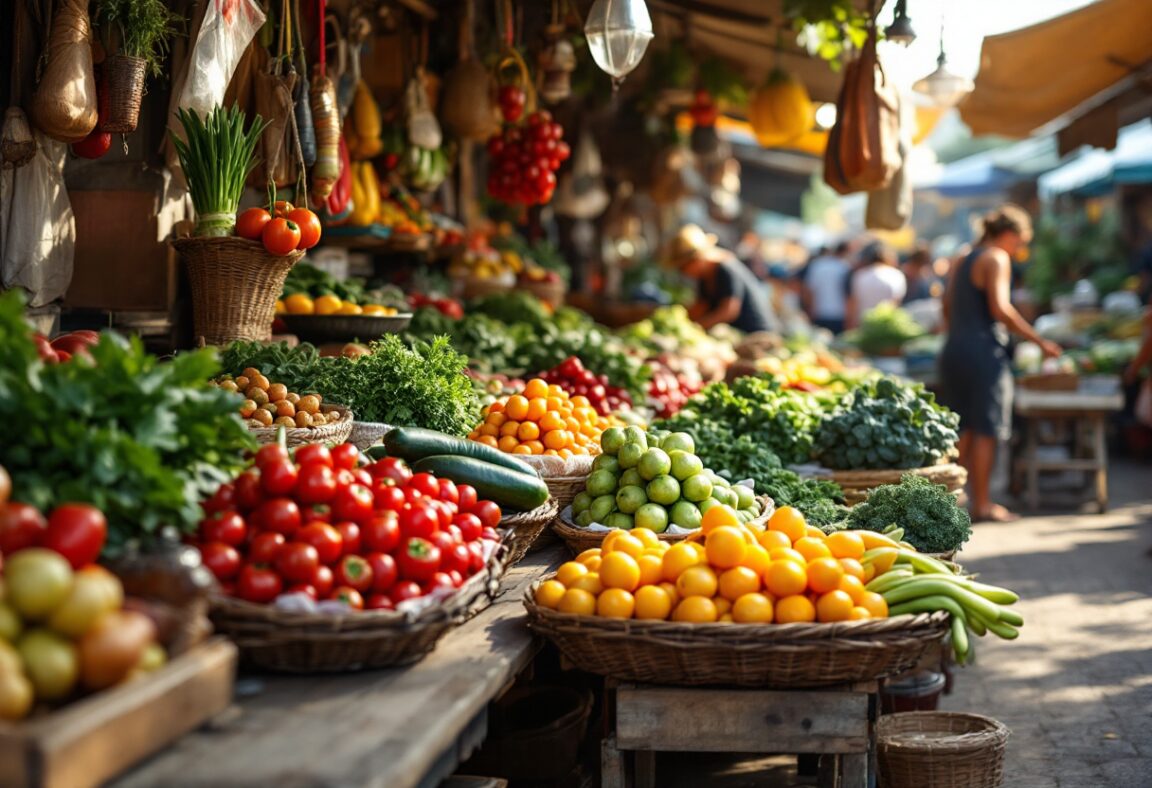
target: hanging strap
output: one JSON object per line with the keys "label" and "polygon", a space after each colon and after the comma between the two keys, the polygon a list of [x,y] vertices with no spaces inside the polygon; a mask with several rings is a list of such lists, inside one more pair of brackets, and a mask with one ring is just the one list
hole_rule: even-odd
{"label": "hanging strap", "polygon": [[326,0],[318,0],[318,4],[319,52],[319,73],[321,77],[326,77],[326,49],[325,36]]}

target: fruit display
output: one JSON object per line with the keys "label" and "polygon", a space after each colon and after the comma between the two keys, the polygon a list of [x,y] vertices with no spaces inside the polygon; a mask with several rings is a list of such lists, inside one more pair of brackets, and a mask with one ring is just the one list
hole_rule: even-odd
{"label": "fruit display", "polygon": [[245,398],[238,411],[249,427],[256,428],[279,426],[290,428],[314,428],[324,426],[341,418],[339,413],[326,413],[321,410],[323,398],[318,394],[300,394],[288,390],[287,386],[281,383],[272,383],[257,368],[247,367],[239,376],[224,375],[213,381],[216,386],[226,391],[242,394]]}
{"label": "fruit display", "polygon": [[650,432],[633,426],[608,428],[601,436],[602,454],[595,459],[584,491],[572,503],[572,517],[577,525],[586,527],[594,523],[626,530],[634,528],[663,533],[673,526],[684,531],[697,530],[710,509],[724,505],[732,507],[740,523],[749,522],[761,514],[761,505],[750,488],[731,484],[722,477],[706,469],[696,453],[692,436],[686,433]]}
{"label": "fruit display", "polygon": [[563,129],[545,109],[529,114],[525,124],[519,125],[510,121],[501,134],[493,137],[488,141],[487,150],[491,160],[487,186],[489,194],[497,199],[511,204],[542,205],[550,202],[557,183],[555,173],[570,156],[570,148],[563,138]]}
{"label": "fruit display", "polygon": [[358,315],[370,317],[393,316],[400,314],[400,310],[396,307],[373,303],[359,304],[353,301],[345,300],[335,295],[322,295],[314,298],[302,293],[296,293],[276,302],[276,314],[311,315]]}
{"label": "fruit display", "polygon": [[334,602],[335,611],[393,609],[407,600],[451,592],[485,567],[499,543],[500,506],[479,497],[475,488],[425,473],[415,473],[402,459],[386,458],[361,466],[362,455],[353,444],[301,446],[293,455],[278,444],[265,445],[256,453],[254,466],[220,488],[203,506],[205,514],[195,541],[225,594],[256,604],[274,604],[281,595],[300,595],[313,602]]}
{"label": "fruit display", "polygon": [[626,390],[610,385],[607,375],[598,375],[585,368],[578,356],[570,356],[560,364],[539,374],[539,378],[550,384],[556,384],[572,394],[586,397],[600,415],[605,416],[611,413],[632,408],[632,398]]}
{"label": "fruit display", "polygon": [[[277,313],[312,314],[342,314],[356,313],[352,306],[360,306],[363,314],[394,314],[405,310],[408,304],[405,294],[400,288],[390,285],[372,287],[361,278],[338,279],[326,271],[302,261],[293,266],[286,277],[282,294],[276,305]],[[293,299],[290,309],[288,299],[296,294],[304,298]],[[332,297],[319,304],[315,303],[323,296]]]}
{"label": "fruit display", "polygon": [[44,335],[37,333],[32,335],[40,359],[46,363],[53,364],[67,362],[77,355],[83,355],[91,359],[89,348],[101,341],[99,333],[87,330],[81,330],[66,333],[58,336],[54,340],[49,340]]}
{"label": "fruit display", "polygon": [[677,373],[664,361],[657,359],[651,359],[645,363],[651,371],[651,379],[648,386],[648,398],[659,418],[670,418],[688,403],[689,399],[700,391],[703,385],[703,381],[699,373],[689,374],[684,371]]}
{"label": "fruit display", "polygon": [[270,210],[259,207],[250,208],[237,215],[236,234],[241,238],[260,241],[271,255],[285,256],[297,250],[305,250],[316,246],[320,239],[322,231],[319,217],[307,207],[296,207],[285,201],[275,201]]}
{"label": "fruit display", "polygon": [[588,398],[580,395],[572,396],[561,386],[536,378],[528,381],[522,392],[492,403],[484,409],[482,422],[469,433],[469,439],[510,454],[559,456],[565,459],[599,453],[601,433],[607,428],[607,420],[592,407]]}

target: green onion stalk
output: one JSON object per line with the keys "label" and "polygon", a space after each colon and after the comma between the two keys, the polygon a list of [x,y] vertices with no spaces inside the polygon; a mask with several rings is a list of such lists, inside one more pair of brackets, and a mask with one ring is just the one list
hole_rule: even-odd
{"label": "green onion stalk", "polygon": [[269,124],[257,115],[245,132],[245,114],[235,106],[227,110],[217,104],[203,119],[195,110],[177,109],[177,116],[183,127],[187,141],[169,132],[177,152],[197,215],[195,236],[226,237],[234,233],[237,210],[246,180],[256,165],[255,148],[261,134]]}

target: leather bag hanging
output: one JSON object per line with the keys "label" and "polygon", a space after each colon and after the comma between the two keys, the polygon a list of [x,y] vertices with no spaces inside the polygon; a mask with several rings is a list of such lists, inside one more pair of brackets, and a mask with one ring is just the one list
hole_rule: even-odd
{"label": "leather bag hanging", "polygon": [[248,179],[249,186],[259,189],[265,186],[270,178],[279,189],[294,185],[301,172],[297,154],[296,121],[294,102],[297,74],[291,59],[292,43],[292,23],[291,4],[286,0],[282,0],[280,12],[277,53],[253,74],[253,98],[256,114],[268,121],[268,125],[262,134],[257,148],[259,162]]}
{"label": "leather bag hanging", "polygon": [[885,73],[876,53],[877,33],[873,25],[858,58],[846,67],[837,106],[837,120],[830,133],[824,161],[824,179],[833,189],[842,194],[880,189],[888,185],[901,165],[900,140],[900,111],[897,90]]}

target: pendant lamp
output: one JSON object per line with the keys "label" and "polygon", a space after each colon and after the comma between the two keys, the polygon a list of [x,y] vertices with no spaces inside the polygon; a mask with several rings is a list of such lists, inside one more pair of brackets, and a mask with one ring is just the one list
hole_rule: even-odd
{"label": "pendant lamp", "polygon": [[639,65],[650,41],[654,36],[651,18],[643,0],[595,0],[585,23],[585,33],[592,56],[598,66],[612,77],[614,90],[618,88],[620,82]]}
{"label": "pendant lamp", "polygon": [[916,34],[907,13],[907,0],[897,0],[893,21],[884,31],[885,38],[898,44],[907,47],[915,40]]}
{"label": "pendant lamp", "polygon": [[952,107],[958,103],[969,93],[974,89],[974,83],[968,78],[948,70],[944,47],[942,22],[940,37],[940,51],[937,61],[937,69],[913,84],[913,90],[927,96],[938,106],[945,107]]}

